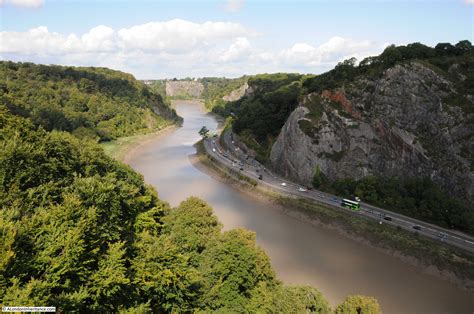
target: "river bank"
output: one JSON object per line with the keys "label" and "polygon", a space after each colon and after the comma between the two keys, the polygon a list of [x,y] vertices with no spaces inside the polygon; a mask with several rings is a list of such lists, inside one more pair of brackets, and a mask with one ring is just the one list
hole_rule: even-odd
{"label": "river bank", "polygon": [[151,133],[141,134],[125,137],[121,137],[109,142],[101,143],[100,146],[105,150],[106,154],[117,160],[127,164],[132,157],[138,152],[141,147],[165,135],[174,130],[177,126],[173,124]]}
{"label": "river bank", "polygon": [[229,171],[226,167],[220,166],[206,153],[201,141],[195,145],[197,151],[196,155],[189,157],[195,167],[209,175],[255,198],[259,201],[265,201],[277,205],[281,211],[290,216],[316,226],[336,231],[340,234],[357,242],[368,246],[416,267],[425,273],[450,282],[467,291],[474,291],[474,257],[462,251],[447,245],[443,245],[430,239],[417,236],[405,230],[388,225],[381,225],[377,222],[342,212],[320,204],[303,199],[284,196],[257,183],[250,178],[239,176]]}

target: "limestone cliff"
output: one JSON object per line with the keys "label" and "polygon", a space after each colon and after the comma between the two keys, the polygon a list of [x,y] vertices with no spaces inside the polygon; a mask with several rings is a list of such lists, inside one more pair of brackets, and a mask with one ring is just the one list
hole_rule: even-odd
{"label": "limestone cliff", "polygon": [[[378,78],[361,78],[340,88],[306,95],[287,120],[271,150],[270,161],[273,168],[282,174],[306,184],[310,184],[316,165],[330,179],[354,178],[359,179],[368,175],[409,177],[414,176],[428,176],[437,184],[450,194],[472,202],[474,194],[474,177],[472,161],[474,125],[474,115],[471,110],[465,111],[458,106],[448,105],[450,97],[455,97],[458,92],[452,82],[421,63],[412,62],[404,65],[397,65],[388,69]],[[463,95],[465,103],[464,107],[472,108],[474,101],[473,95]],[[456,75],[457,67],[453,66],[450,70],[451,74]]]}
{"label": "limestone cliff", "polygon": [[228,94],[223,96],[222,99],[225,101],[235,101],[240,99],[244,96],[245,96],[249,87],[248,83],[245,83],[245,84],[234,90],[233,90]]}
{"label": "limestone cliff", "polygon": [[184,81],[166,81],[166,96],[172,97],[183,98],[200,98],[203,91],[204,87],[202,83],[198,81],[182,80]]}

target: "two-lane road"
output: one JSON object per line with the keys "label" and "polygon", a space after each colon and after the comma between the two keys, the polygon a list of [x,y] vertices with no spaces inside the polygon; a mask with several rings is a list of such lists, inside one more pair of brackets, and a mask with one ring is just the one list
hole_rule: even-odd
{"label": "two-lane road", "polygon": [[[229,133],[225,133],[224,138],[226,145],[229,149],[225,150],[220,146],[218,138],[209,138],[204,141],[204,146],[208,154],[225,166],[255,180],[261,184],[269,188],[285,195],[296,196],[310,199],[323,204],[328,205],[339,210],[349,211],[354,214],[372,219],[378,220],[381,224],[384,223],[400,227],[404,229],[454,246],[460,248],[469,252],[474,253],[474,238],[467,235],[449,230],[427,223],[396,213],[361,202],[361,207],[359,211],[352,211],[346,208],[340,206],[341,198],[316,190],[308,190],[300,185],[290,181],[275,174],[268,170],[255,160],[250,158],[241,152],[239,148],[235,146]],[[261,181],[259,178],[260,174],[262,177]]]}

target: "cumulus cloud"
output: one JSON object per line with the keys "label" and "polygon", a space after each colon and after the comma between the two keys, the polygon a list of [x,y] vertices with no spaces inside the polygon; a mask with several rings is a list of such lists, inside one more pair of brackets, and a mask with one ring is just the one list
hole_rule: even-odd
{"label": "cumulus cloud", "polygon": [[259,38],[256,33],[237,23],[208,21],[203,23],[196,23],[180,19],[152,22],[119,29],[114,29],[104,25],[97,26],[82,34],[65,34],[53,31],[42,25],[24,32],[0,31],[0,58],[10,60],[88,66],[103,66],[130,72],[141,78],[179,77],[194,76],[236,76],[266,72],[285,72],[320,73],[333,67],[338,62],[350,57],[362,58],[380,53],[386,45],[369,41],[357,41],[336,36],[318,45],[301,42],[279,50],[259,45]]}
{"label": "cumulus cloud", "polygon": [[227,1],[224,6],[224,10],[228,12],[238,12],[243,8],[244,4],[244,0],[227,0]]}
{"label": "cumulus cloud", "polygon": [[315,66],[327,64],[327,63],[332,64],[341,60],[353,57],[360,59],[369,55],[380,52],[384,47],[384,45],[369,41],[356,41],[336,36],[331,38],[326,42],[317,47],[312,46],[306,43],[297,43],[290,48],[284,50],[275,58],[279,58],[282,62],[289,64],[301,64],[309,66]]}
{"label": "cumulus cloud", "polygon": [[151,52],[162,52],[183,53],[201,47],[212,46],[221,41],[231,40],[244,36],[253,36],[253,32],[236,23],[224,22],[207,22],[200,24],[178,19],[164,22],[153,22],[134,26],[116,31],[109,27],[102,25],[93,28],[81,36],[74,34],[65,35],[55,32],[50,32],[44,25],[24,32],[18,32],[4,31],[0,32],[0,42],[1,40],[0,52],[29,54],[33,53],[60,54],[88,51],[86,52],[128,51],[139,50]]}
{"label": "cumulus cloud", "polygon": [[9,4],[15,6],[29,8],[35,8],[40,7],[44,4],[44,0],[0,0],[0,5]]}
{"label": "cumulus cloud", "polygon": [[235,42],[230,45],[230,47],[221,54],[219,60],[225,62],[241,60],[244,57],[251,51],[251,47],[250,43],[247,38],[243,37],[238,37]]}

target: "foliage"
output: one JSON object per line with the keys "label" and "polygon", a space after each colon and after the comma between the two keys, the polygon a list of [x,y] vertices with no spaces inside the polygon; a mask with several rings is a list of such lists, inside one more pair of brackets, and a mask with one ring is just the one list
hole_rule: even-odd
{"label": "foliage", "polygon": [[322,186],[323,185],[328,183],[328,180],[324,173],[321,170],[319,166],[320,165],[317,165],[314,170],[313,178],[312,183],[313,187],[318,188]]}
{"label": "foliage", "polygon": [[410,178],[406,179],[394,178],[385,178],[369,176],[357,181],[352,179],[339,180],[319,186],[324,190],[335,193],[344,197],[350,197],[356,195],[368,203],[384,208],[418,219],[436,224],[444,227],[457,229],[469,233],[474,234],[474,215],[466,205],[448,196],[444,193],[428,178]]}
{"label": "foliage", "polygon": [[56,307],[62,312],[125,312],[130,313],[198,311],[244,312],[250,309],[267,308],[269,312],[281,312],[296,303],[298,309],[323,312],[328,311],[327,302],[317,290],[309,287],[284,287],[276,278],[268,257],[256,244],[254,233],[240,229],[221,232],[222,226],[208,205],[201,200],[191,197],[174,208],[159,200],[154,190],[144,184],[142,177],[130,168],[106,156],[96,143],[84,141],[64,132],[37,129],[29,119],[12,115],[4,106],[0,110],[0,252],[0,303],[7,306],[48,304]]}
{"label": "foliage", "polygon": [[206,138],[208,135],[209,131],[206,126],[204,126],[198,131],[200,132],[198,132],[201,137]]}
{"label": "foliage", "polygon": [[102,68],[89,68],[37,65],[30,63],[16,63],[3,60],[0,64],[0,100],[12,113],[30,118],[36,125],[41,126],[47,130],[61,130],[71,132],[78,137],[106,141],[122,136],[148,132],[159,129],[177,119],[176,113],[163,103],[161,96],[152,92],[147,86],[136,80],[129,74]]}
{"label": "foliage", "polygon": [[205,102],[205,106],[208,110],[212,110],[216,107],[222,107],[225,103],[223,97],[228,94],[234,90],[239,88],[247,82],[248,78],[247,76],[242,76],[242,77],[234,79],[211,77],[205,77],[198,80],[203,84],[204,88],[201,96]]}
{"label": "foliage", "polygon": [[[278,74],[264,74],[253,76],[248,79],[248,85],[255,90],[251,95],[245,96],[238,100],[233,102],[228,102],[223,106],[214,107],[213,112],[227,117],[234,116],[233,130],[240,135],[247,134],[241,139],[248,145],[257,151],[259,159],[263,162],[268,156],[271,145],[276,137],[279,133],[287,118],[297,105],[299,97],[301,91],[300,80],[302,76],[297,74],[276,73]],[[255,140],[255,144],[251,143]]]}
{"label": "foliage", "polygon": [[336,309],[336,314],[377,314],[381,313],[381,310],[377,300],[371,297],[364,296],[358,295],[353,296],[349,296],[345,299],[343,303],[339,305]]}

